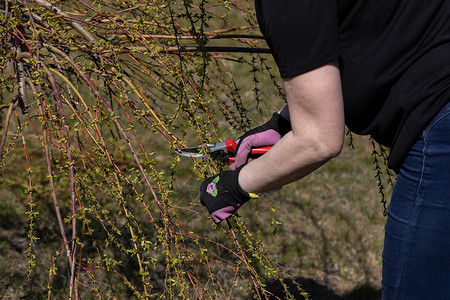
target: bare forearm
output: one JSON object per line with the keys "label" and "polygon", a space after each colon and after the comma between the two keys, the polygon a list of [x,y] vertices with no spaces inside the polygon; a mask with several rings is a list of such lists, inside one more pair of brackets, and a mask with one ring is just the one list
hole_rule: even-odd
{"label": "bare forearm", "polygon": [[344,121],[343,104],[339,71],[337,60],[304,74],[283,80],[289,107],[285,106],[279,113],[291,122],[292,131],[287,134],[266,154],[250,163],[241,170],[239,180],[241,187],[246,191],[255,193],[273,190],[304,177],[321,166],[329,160],[339,154],[342,148],[344,133]]}
{"label": "bare forearm", "polygon": [[283,137],[270,151],[263,156],[251,162],[240,171],[239,182],[242,188],[247,192],[260,193],[278,189],[285,185],[301,179],[317,169],[333,157],[335,154],[320,150],[313,146],[307,144],[307,138],[303,139],[295,136],[291,131]]}

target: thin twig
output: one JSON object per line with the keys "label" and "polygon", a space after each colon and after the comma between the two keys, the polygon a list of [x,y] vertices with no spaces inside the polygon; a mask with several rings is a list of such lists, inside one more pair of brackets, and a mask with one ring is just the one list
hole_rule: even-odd
{"label": "thin twig", "polygon": [[2,154],[6,140],[7,136],[8,129],[10,121],[11,115],[18,102],[18,100],[15,100],[15,101],[8,104],[7,103],[8,111],[6,117],[3,133],[0,145],[0,156],[1,158]]}
{"label": "thin twig", "polygon": [[[67,23],[69,24],[84,37],[91,43],[95,43],[98,42],[97,38],[96,38],[87,30],[81,25],[78,23],[69,18],[68,17]],[[36,0],[37,3],[42,6],[56,14],[65,17],[69,16],[64,12],[62,11],[53,4],[45,0]]]}
{"label": "thin twig", "polygon": [[66,139],[65,144],[66,153],[69,167],[69,176],[71,191],[72,217],[72,249],[71,254],[72,258],[70,282],[69,299],[73,298],[72,297],[73,284],[74,282],[75,266],[74,264],[76,256],[76,239],[77,235],[76,224],[76,197],[74,175],[75,170],[74,167],[74,162],[72,156],[71,148],[70,139],[68,131],[68,126],[66,122],[60,94],[55,81],[52,75],[44,63],[42,66],[47,75],[49,81],[53,90],[53,94],[58,106],[58,111],[59,115],[62,125],[62,130],[64,134]]}

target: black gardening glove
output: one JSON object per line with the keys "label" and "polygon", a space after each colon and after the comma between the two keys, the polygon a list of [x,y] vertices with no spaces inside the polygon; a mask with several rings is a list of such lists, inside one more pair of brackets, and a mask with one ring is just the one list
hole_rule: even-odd
{"label": "black gardening glove", "polygon": [[215,223],[219,223],[232,215],[246,202],[252,198],[259,197],[256,195],[245,192],[240,186],[238,182],[238,178],[241,167],[233,171],[223,171],[216,175],[208,178],[202,182],[200,189],[201,194],[200,199],[202,205],[206,206]]}
{"label": "black gardening glove", "polygon": [[272,146],[277,142],[287,133],[291,131],[291,127],[290,122],[285,119],[278,113],[274,113],[272,117],[269,121],[262,125],[252,129],[240,137],[237,141],[238,144],[235,151],[235,162],[236,168],[246,164],[250,153],[252,148],[257,148],[267,146]]}

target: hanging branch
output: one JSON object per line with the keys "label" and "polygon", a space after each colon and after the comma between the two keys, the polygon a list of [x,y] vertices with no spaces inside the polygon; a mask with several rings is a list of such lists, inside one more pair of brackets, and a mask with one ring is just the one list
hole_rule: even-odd
{"label": "hanging branch", "polygon": [[65,120],[66,119],[62,105],[61,97],[58,88],[54,79],[52,75],[46,66],[43,63],[42,66],[52,87],[54,97],[57,103],[59,116],[61,123],[62,130],[66,140],[65,143],[65,148],[68,162],[69,170],[69,176],[71,193],[72,217],[72,245],[70,253],[71,257],[71,271],[69,294],[69,299],[71,299],[74,282],[76,251],[77,228],[76,225],[76,197],[74,175],[75,170],[74,165],[75,164],[72,157],[70,139],[68,131],[68,126]]}
{"label": "hanging branch", "polygon": [[73,21],[71,17],[66,13],[62,11],[53,4],[45,0],[36,0],[37,3],[53,13],[58,16],[62,16],[62,20],[66,21],[69,25],[82,35],[89,43],[97,43],[98,41],[92,34],[81,25],[77,22]]}
{"label": "hanging branch", "polygon": [[[209,158],[193,162],[194,166],[188,170],[173,153],[174,149],[194,144],[204,145],[221,139],[223,132],[231,129],[240,132],[249,126],[247,97],[241,92],[241,83],[234,75],[236,68],[248,73],[251,63],[257,72],[270,71],[262,60],[251,60],[249,53],[270,53],[257,29],[255,17],[247,1],[208,2],[203,0],[172,3],[165,1],[85,1],[59,2],[47,0],[25,1],[5,1],[1,2],[0,60],[6,64],[0,69],[2,89],[13,95],[14,103],[0,104],[0,109],[8,109],[0,149],[0,154],[14,150],[11,142],[9,147],[7,132],[11,127],[10,117],[18,106],[25,114],[17,117],[19,123],[23,117],[34,131],[30,133],[24,126],[17,129],[17,136],[22,136],[29,170],[34,167],[35,172],[29,174],[27,186],[34,182],[46,182],[47,187],[39,187],[27,201],[31,204],[45,208],[48,198],[52,199],[60,241],[53,253],[52,261],[43,263],[49,272],[46,290],[49,299],[59,295],[54,286],[56,277],[67,283],[67,289],[60,293],[76,299],[90,296],[123,298],[131,294],[140,299],[167,298],[222,298],[230,299],[252,295],[261,300],[273,296],[265,286],[267,279],[282,281],[286,273],[270,256],[262,244],[241,221],[237,229],[211,228],[203,209],[192,200],[198,192],[198,180],[221,169],[221,165]],[[37,158],[28,160],[31,147],[39,148]],[[63,249],[67,253],[68,264],[59,253]],[[254,89],[258,90],[263,82],[254,81]],[[10,158],[6,154],[2,161],[7,164]],[[30,227],[39,220],[29,220]],[[30,260],[30,276],[34,261]]]}
{"label": "hanging branch", "polygon": [[6,140],[11,116],[13,111],[17,104],[19,100],[15,100],[15,101],[5,105],[2,107],[7,107],[8,109],[5,121],[5,125],[4,125],[2,138],[0,144],[0,158],[2,155]]}
{"label": "hanging branch", "polygon": [[214,52],[235,53],[270,53],[270,49],[264,48],[258,48],[236,47],[230,47],[210,46],[206,46],[202,47],[198,46],[182,46],[178,47],[170,47],[163,49],[159,50],[160,52],[175,53],[184,53],[197,52],[201,50],[208,52]]}

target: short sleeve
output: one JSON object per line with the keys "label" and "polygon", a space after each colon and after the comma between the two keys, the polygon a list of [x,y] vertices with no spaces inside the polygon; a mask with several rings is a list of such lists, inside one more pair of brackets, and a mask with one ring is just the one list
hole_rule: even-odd
{"label": "short sleeve", "polygon": [[339,28],[337,2],[336,0],[256,0],[255,4],[259,25],[277,64],[280,72],[281,77],[285,78],[299,75],[338,58],[341,54],[339,39]]}

